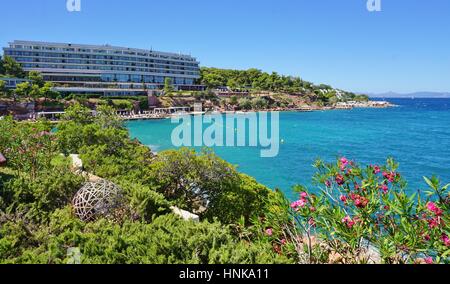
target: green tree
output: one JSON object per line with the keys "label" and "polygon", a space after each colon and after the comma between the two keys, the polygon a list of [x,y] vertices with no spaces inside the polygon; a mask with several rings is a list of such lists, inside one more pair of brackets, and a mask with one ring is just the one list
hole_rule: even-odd
{"label": "green tree", "polygon": [[12,58],[8,56],[5,56],[3,60],[3,65],[4,71],[7,76],[19,78],[25,78],[26,74],[23,69],[21,65]]}
{"label": "green tree", "polygon": [[203,74],[201,79],[201,83],[207,87],[208,89],[212,89],[226,85],[226,79],[222,76],[218,74],[210,73],[212,74],[204,73]]}
{"label": "green tree", "polygon": [[257,110],[266,109],[268,106],[268,102],[264,98],[256,97],[258,98],[254,98],[251,102],[252,106],[253,109]]}
{"label": "green tree", "polygon": [[172,83],[172,79],[168,77],[166,77],[164,83],[164,90],[165,94],[169,94],[173,92],[174,90]]}
{"label": "green tree", "polygon": [[235,90],[239,89],[239,85],[237,81],[236,80],[232,78],[233,79],[229,79],[227,85],[231,90]]}
{"label": "green tree", "polygon": [[44,97],[46,99],[55,99],[59,97],[60,95],[60,93],[54,90],[54,85],[50,82],[45,82],[43,86],[40,89],[40,95]]}
{"label": "green tree", "polygon": [[95,120],[94,119],[90,110],[79,103],[75,103],[75,104],[65,110],[65,114],[60,118],[64,121],[62,122],[67,122],[71,121],[81,126],[83,126],[91,123]]}
{"label": "green tree", "polygon": [[31,91],[32,91],[32,85],[28,82],[24,82],[16,85],[15,94],[20,97],[27,97],[29,96]]}
{"label": "green tree", "polygon": [[30,97],[34,99],[38,99],[39,98],[42,96],[41,88],[36,84],[31,84],[30,89],[28,95]]}
{"label": "green tree", "polygon": [[264,204],[270,194],[270,190],[247,176],[239,174],[232,165],[224,161],[212,153],[207,151],[198,154],[193,150],[184,148],[177,151],[172,150],[159,153],[151,165],[151,176],[155,184],[155,189],[180,207],[193,212],[200,212],[202,216],[211,219],[217,218],[222,222],[227,224],[237,222],[242,216],[247,221],[264,211]]}
{"label": "green tree", "polygon": [[238,103],[240,108],[246,110],[251,110],[252,108],[252,104],[250,100],[246,98],[243,98],[239,99]]}
{"label": "green tree", "polygon": [[40,88],[43,87],[45,82],[40,72],[36,71],[30,71],[28,74],[28,79],[31,80],[32,84],[36,85]]}
{"label": "green tree", "polygon": [[238,104],[238,100],[237,96],[231,96],[230,100],[230,104],[232,105],[236,105]]}
{"label": "green tree", "polygon": [[4,63],[3,60],[2,56],[0,56],[0,76],[5,75]]}
{"label": "green tree", "polygon": [[0,97],[6,97],[8,94],[6,86],[6,82],[1,80],[0,81]]}

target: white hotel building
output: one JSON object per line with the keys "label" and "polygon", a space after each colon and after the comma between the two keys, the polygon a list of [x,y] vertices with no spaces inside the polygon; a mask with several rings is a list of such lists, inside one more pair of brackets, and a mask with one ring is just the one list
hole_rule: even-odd
{"label": "white hotel building", "polygon": [[148,90],[162,89],[166,78],[170,78],[175,89],[184,90],[200,90],[204,87],[194,84],[200,76],[199,63],[193,56],[149,50],[119,47],[107,45],[91,45],[26,41],[15,41],[9,43],[9,47],[4,48],[4,56],[10,56],[20,63],[25,71],[40,71],[45,80],[55,83],[55,89],[63,93],[114,95],[131,95],[146,94]]}

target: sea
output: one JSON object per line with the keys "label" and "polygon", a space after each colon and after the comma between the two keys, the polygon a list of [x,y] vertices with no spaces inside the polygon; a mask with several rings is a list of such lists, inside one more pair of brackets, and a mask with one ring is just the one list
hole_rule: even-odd
{"label": "sea", "polygon": [[[337,157],[345,157],[362,165],[371,164],[382,164],[390,157],[400,164],[399,171],[408,183],[407,190],[411,193],[428,189],[423,177],[435,175],[441,179],[443,185],[450,183],[450,99],[385,99],[398,107],[380,109],[366,108],[347,110],[334,110],[307,112],[280,112],[279,117],[280,148],[277,157],[267,158],[260,157],[261,147],[213,147],[212,150],[223,159],[236,166],[238,170],[253,177],[259,182],[273,189],[277,188],[283,191],[288,197],[293,198],[293,185],[300,184],[309,187],[312,192],[316,189],[311,179],[315,172],[313,164],[319,158],[328,162],[334,162]],[[172,123],[170,119],[152,120],[130,121],[126,123],[132,137],[136,138],[156,152],[177,148],[172,143],[172,131],[179,125]]]}

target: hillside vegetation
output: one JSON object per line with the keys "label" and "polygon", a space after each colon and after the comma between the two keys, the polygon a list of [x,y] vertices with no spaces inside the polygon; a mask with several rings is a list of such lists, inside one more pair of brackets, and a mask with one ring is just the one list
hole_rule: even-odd
{"label": "hillside vegetation", "polygon": [[312,101],[321,101],[325,103],[351,100],[364,101],[368,100],[368,96],[354,94],[354,93],[336,89],[331,86],[323,84],[319,85],[303,80],[299,77],[279,75],[278,73],[274,72],[270,74],[257,69],[239,70],[233,70],[213,68],[201,67],[201,74],[200,83],[212,89],[219,87],[227,86],[232,90],[247,90],[255,93],[263,91],[275,93],[290,94],[295,94],[308,97]]}

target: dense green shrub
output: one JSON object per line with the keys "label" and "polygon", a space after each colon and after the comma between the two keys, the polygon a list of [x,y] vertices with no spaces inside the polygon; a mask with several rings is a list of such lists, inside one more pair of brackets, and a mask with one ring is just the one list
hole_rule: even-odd
{"label": "dense green shrub", "polygon": [[78,248],[81,254],[81,263],[117,264],[122,263],[185,264],[232,263],[279,262],[287,262],[288,260],[278,256],[269,250],[265,253],[257,253],[262,246],[255,246],[235,241],[228,229],[217,223],[201,222],[203,223],[186,222],[173,215],[167,215],[156,218],[149,224],[137,222],[126,222],[120,225],[104,220],[86,224],[72,217],[69,208],[55,211],[46,227],[40,227],[32,236],[27,236],[20,227],[13,222],[7,222],[0,228],[0,236],[6,236],[0,239],[0,261],[7,263],[66,263],[70,260],[67,254],[68,248]]}
{"label": "dense green shrub", "polygon": [[166,198],[182,208],[195,212],[201,213],[203,217],[211,219],[215,217],[222,222],[227,224],[237,222],[242,215],[247,220],[263,212],[265,203],[270,194],[270,190],[249,177],[238,173],[234,167],[207,150],[197,154],[194,150],[184,148],[179,150],[172,150],[161,152],[151,165],[151,175],[157,191],[162,193]]}
{"label": "dense green shrub", "polygon": [[247,223],[254,217],[257,217],[264,214],[269,199],[273,198],[273,192],[265,186],[260,184],[253,178],[243,174],[239,174],[235,182],[228,188],[219,192],[210,202],[208,206],[208,210],[205,213],[205,217],[211,219],[217,216],[218,219],[222,222],[228,224],[236,223],[242,216]]}
{"label": "dense green shrub", "polygon": [[21,176],[6,182],[1,190],[1,194],[5,208],[1,208],[7,212],[20,212],[32,217],[40,219],[45,218],[46,214],[53,212],[56,209],[64,207],[70,202],[74,195],[81,187],[84,180],[82,177],[75,175],[71,173],[69,167],[54,167],[42,172],[36,179],[30,179],[24,176]]}
{"label": "dense green shrub", "polygon": [[140,184],[122,180],[117,183],[124,189],[129,201],[129,203],[133,211],[140,219],[150,222],[154,216],[157,216],[169,213],[170,211],[171,204],[162,194],[151,188],[147,186]]}

